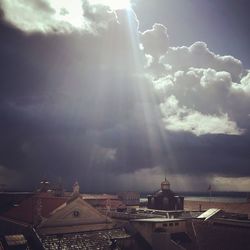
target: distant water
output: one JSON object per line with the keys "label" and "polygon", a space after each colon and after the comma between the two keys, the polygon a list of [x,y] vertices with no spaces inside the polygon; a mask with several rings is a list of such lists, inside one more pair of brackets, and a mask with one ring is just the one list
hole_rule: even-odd
{"label": "distant water", "polygon": [[208,196],[185,196],[185,200],[198,201],[207,201],[218,202],[222,202],[235,203],[246,202],[246,197],[231,197],[223,196],[211,197],[211,198]]}
{"label": "distant water", "polygon": [[[203,201],[220,202],[237,203],[247,202],[246,201],[246,197],[237,197],[221,196],[211,197],[211,198],[208,196],[184,196],[185,198],[185,200],[196,201]],[[140,202],[147,202],[147,198],[140,198]]]}

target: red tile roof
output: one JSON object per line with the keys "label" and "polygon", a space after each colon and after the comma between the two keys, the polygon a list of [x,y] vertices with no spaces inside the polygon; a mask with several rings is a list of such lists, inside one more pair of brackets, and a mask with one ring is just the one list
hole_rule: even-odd
{"label": "red tile roof", "polygon": [[[68,200],[70,196],[58,197],[52,193],[48,192],[42,192],[40,193],[35,193],[24,199],[14,206],[13,206],[5,212],[0,215],[4,216],[4,217],[23,222],[33,225],[36,223],[37,216],[40,209],[40,213],[42,217],[47,218],[51,212],[63,204]],[[121,200],[119,199],[117,195],[101,194],[82,194],[81,196],[83,200],[87,201],[89,203],[94,206],[103,207],[117,208],[123,206],[125,206]]]}
{"label": "red tile roof", "polygon": [[66,202],[68,198],[66,197],[56,197],[51,194],[47,193],[38,193],[24,200],[17,206],[15,206],[11,208],[6,212],[2,214],[2,216],[31,224],[35,223],[36,216],[38,213],[39,202],[41,205],[41,216],[47,218],[52,211],[59,206]]}

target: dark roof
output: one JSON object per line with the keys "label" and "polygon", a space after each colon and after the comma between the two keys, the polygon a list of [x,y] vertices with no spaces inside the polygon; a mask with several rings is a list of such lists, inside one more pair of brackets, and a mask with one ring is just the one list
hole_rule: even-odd
{"label": "dark roof", "polygon": [[27,197],[23,199],[19,202],[18,206],[9,206],[9,209],[1,214],[4,217],[12,219],[30,224],[33,224],[35,219],[35,214],[37,214],[37,207],[40,199],[42,208],[41,211],[41,215],[46,218],[53,210],[61,205],[66,202],[68,198],[64,197],[56,197],[46,193],[38,193]]}
{"label": "dark roof", "polygon": [[30,192],[0,192],[0,214],[8,210],[15,205],[20,204],[23,200],[28,198],[34,195],[34,193]]}
{"label": "dark roof", "polygon": [[124,229],[113,229],[111,230],[106,230],[91,232],[81,233],[67,234],[53,235],[41,236],[42,238],[42,242],[45,249],[56,249],[60,244],[61,248],[61,249],[65,249],[69,246],[71,246],[71,249],[87,249],[91,250],[102,249],[110,249],[111,239],[115,239],[117,241],[132,237],[126,233]]}
{"label": "dark roof", "polygon": [[170,237],[171,237],[171,239],[176,245],[180,246],[184,249],[191,250],[191,249],[193,250],[198,249],[195,246],[195,242],[192,242],[191,238],[189,236],[186,232],[179,232],[175,233],[172,233]]}
{"label": "dark roof", "polygon": [[135,219],[130,221],[135,222],[139,222],[154,223],[160,223],[171,222],[175,222],[186,221],[186,219],[178,218],[163,218],[153,217],[155,218],[151,218]]}
{"label": "dark roof", "polygon": [[162,197],[167,196],[174,197],[175,195],[175,194],[172,190],[168,189],[170,190],[160,190],[156,191],[153,195],[155,197]]}
{"label": "dark roof", "polygon": [[172,233],[171,236],[171,240],[172,240],[179,244],[190,243],[191,241],[191,240],[188,235],[184,232],[179,232],[177,233]]}
{"label": "dark roof", "polygon": [[210,222],[206,222],[195,220],[193,224],[197,237],[197,241],[200,249],[210,249],[233,250],[250,250],[250,245],[249,241],[250,237],[250,232],[249,228],[233,227],[228,227],[228,225],[223,226],[222,224],[220,225],[211,224]]}

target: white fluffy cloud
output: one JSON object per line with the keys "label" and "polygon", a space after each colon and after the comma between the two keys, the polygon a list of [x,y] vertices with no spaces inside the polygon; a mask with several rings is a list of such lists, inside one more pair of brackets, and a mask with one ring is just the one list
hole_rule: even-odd
{"label": "white fluffy cloud", "polygon": [[[204,42],[197,42],[189,47],[172,47],[166,48],[166,53],[161,56],[159,63],[155,62],[147,65],[148,75],[151,80],[158,98],[159,105],[162,115],[162,119],[166,129],[177,131],[187,131],[197,135],[210,134],[242,134],[249,127],[250,85],[250,73],[244,69],[241,61],[231,56],[220,56],[210,51]],[[147,43],[147,51],[154,50],[156,46],[152,43]],[[165,44],[168,44],[168,37],[165,38]],[[154,33],[153,29],[145,32]],[[164,40],[161,36],[160,42]],[[153,52],[149,53],[153,56]]]}
{"label": "white fluffy cloud", "polygon": [[41,32],[46,33],[55,31],[62,32],[68,31],[74,28],[82,28],[86,29],[89,24],[86,20],[83,20],[83,16],[82,1],[80,0],[67,1],[55,0],[51,1],[47,0],[41,0],[37,1],[29,0],[28,1],[16,0],[11,1],[7,0],[3,0],[1,5],[4,12],[4,16],[6,20],[18,28],[26,32]]}
{"label": "white fluffy cloud", "polygon": [[99,2],[83,0],[35,0],[37,1],[29,0],[25,1],[21,0],[2,0],[1,7],[3,11],[5,20],[24,32],[30,33],[34,32],[49,33],[66,33],[74,31],[82,31],[96,33],[97,29],[105,27],[110,20],[111,19],[115,20],[115,14],[110,9],[110,7],[105,2],[101,5]]}
{"label": "white fluffy cloud", "polygon": [[196,42],[189,47],[184,46],[182,47],[171,47],[167,52],[161,59],[161,63],[171,65],[174,71],[183,70],[187,70],[191,67],[196,68],[208,69],[209,68],[213,69],[217,71],[225,71],[230,73],[233,79],[237,80],[241,78],[243,71],[243,67],[241,61],[229,55],[223,56],[218,55],[209,50],[206,43],[198,41],[200,42]]}
{"label": "white fluffy cloud", "polygon": [[242,91],[250,97],[250,70],[249,70],[246,76],[242,78],[240,84],[234,84],[235,91],[236,90],[240,90]]}
{"label": "white fluffy cloud", "polygon": [[243,131],[239,129],[234,121],[230,121],[227,114],[222,114],[217,116],[213,115],[203,114],[195,110],[190,109],[185,106],[180,107],[178,101],[175,96],[170,96],[165,103],[160,104],[161,111],[163,115],[163,122],[165,123],[165,127],[169,130],[176,131],[188,131],[193,133],[197,135],[208,134],[235,134],[237,135],[242,133]]}
{"label": "white fluffy cloud", "polygon": [[163,77],[153,81],[154,87],[159,99],[163,120],[166,128],[170,130],[181,131],[189,131],[197,135],[210,133],[235,134],[242,134],[247,125],[250,101],[249,94],[249,75],[245,76],[240,83],[234,83],[231,78],[231,73],[223,71],[218,72],[213,69],[204,69],[190,68],[186,71],[178,71],[173,74],[169,74]]}
{"label": "white fluffy cloud", "polygon": [[147,59],[145,66],[145,71],[153,86],[156,94],[162,117],[163,124],[167,130],[176,131],[183,131],[190,132],[198,136],[206,134],[218,134],[241,135],[250,129],[250,71],[246,70],[240,60],[230,55],[220,55],[210,50],[205,42],[197,41],[190,46],[172,47],[169,46],[171,38],[168,36],[166,27],[160,24],[154,24],[152,29],[140,33],[140,38],[143,50]]}
{"label": "white fluffy cloud", "polygon": [[169,45],[168,44],[168,37],[167,28],[163,25],[158,23],[153,25],[152,29],[148,30],[145,31],[141,33],[141,37],[140,39],[145,53],[150,55],[156,58],[158,58],[162,55],[166,53]]}

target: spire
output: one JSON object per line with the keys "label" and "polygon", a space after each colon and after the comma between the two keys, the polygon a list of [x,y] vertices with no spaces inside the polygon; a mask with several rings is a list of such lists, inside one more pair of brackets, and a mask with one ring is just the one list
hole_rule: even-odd
{"label": "spire", "polygon": [[73,191],[71,197],[67,200],[67,204],[71,203],[73,201],[79,197],[81,196],[80,193],[80,187],[78,181],[74,181],[76,182],[73,184]]}
{"label": "spire", "polygon": [[80,185],[79,187],[78,181],[76,181],[73,186],[73,194],[79,194],[80,190]]}

